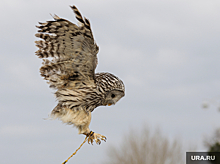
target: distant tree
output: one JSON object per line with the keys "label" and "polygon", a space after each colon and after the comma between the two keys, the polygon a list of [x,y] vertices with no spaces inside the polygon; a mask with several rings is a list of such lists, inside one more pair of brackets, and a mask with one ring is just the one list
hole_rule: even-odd
{"label": "distant tree", "polygon": [[154,132],[150,132],[149,128],[145,127],[143,129],[139,135],[136,131],[131,130],[129,134],[125,135],[121,144],[121,145],[115,147],[111,147],[108,151],[108,158],[109,159],[102,163],[113,164],[183,164],[184,162],[185,156],[185,152],[182,151],[182,147],[180,142],[177,140],[171,141],[167,138],[162,135],[159,129]]}
{"label": "distant tree", "polygon": [[220,143],[216,142],[215,144],[210,146],[209,151],[210,152],[220,152]]}
{"label": "distant tree", "polygon": [[[205,144],[208,149],[208,154],[210,155],[214,155],[211,153],[216,152],[220,152],[220,128],[216,130],[214,134],[210,139],[206,139]],[[217,160],[213,161],[210,161],[210,163],[215,164],[220,164],[220,160],[218,157]]]}

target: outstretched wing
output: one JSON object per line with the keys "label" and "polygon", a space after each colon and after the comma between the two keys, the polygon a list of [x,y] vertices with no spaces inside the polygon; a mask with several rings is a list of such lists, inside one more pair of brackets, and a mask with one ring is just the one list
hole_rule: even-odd
{"label": "outstretched wing", "polygon": [[78,9],[74,6],[70,6],[73,10],[79,23],[79,26],[76,25],[67,20],[61,18],[54,14],[54,21],[48,21],[45,23],[40,23],[39,22],[40,26],[35,26],[40,29],[35,36],[40,38],[43,40],[36,41],[36,46],[40,49],[35,53],[39,58],[43,58],[43,65],[40,69],[41,76],[43,76],[48,82],[52,88],[59,89],[71,87],[72,88],[76,87],[78,88],[84,85],[89,85],[94,84],[94,73],[97,63],[97,54],[99,49],[94,40],[89,20],[85,18],[83,18]]}

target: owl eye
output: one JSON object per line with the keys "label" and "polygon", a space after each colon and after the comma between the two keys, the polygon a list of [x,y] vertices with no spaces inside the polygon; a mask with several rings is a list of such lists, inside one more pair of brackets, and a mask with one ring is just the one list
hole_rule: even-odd
{"label": "owl eye", "polygon": [[114,98],[115,96],[115,94],[112,94],[111,97]]}

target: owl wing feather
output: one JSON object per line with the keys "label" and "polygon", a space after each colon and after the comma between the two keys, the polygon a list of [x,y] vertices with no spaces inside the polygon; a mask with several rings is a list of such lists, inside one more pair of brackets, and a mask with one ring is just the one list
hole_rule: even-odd
{"label": "owl wing feather", "polygon": [[59,89],[71,87],[72,88],[79,88],[83,86],[94,85],[95,78],[95,74],[94,72],[97,65],[97,54],[99,49],[97,45],[94,40],[89,20],[87,18],[83,18],[78,9],[74,6],[70,6],[73,10],[76,16],[76,18],[79,22],[79,26],[74,24],[69,21],[59,17],[57,15],[53,15],[54,21],[48,21],[45,23],[40,23],[39,21],[40,26],[35,27],[39,28],[38,32],[35,36],[40,38],[43,40],[36,41],[36,46],[40,49],[35,53],[39,58],[43,58],[42,66],[40,69],[41,76],[43,76],[45,80],[47,80],[51,88]]}

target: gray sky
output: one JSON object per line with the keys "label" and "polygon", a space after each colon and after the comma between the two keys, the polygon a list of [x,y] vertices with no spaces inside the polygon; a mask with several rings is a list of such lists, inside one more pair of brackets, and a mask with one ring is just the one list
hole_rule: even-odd
{"label": "gray sky", "polygon": [[107,136],[108,140],[99,146],[85,144],[81,150],[68,163],[102,163],[106,155],[106,151],[110,145],[118,145],[123,139],[124,134],[131,128],[140,130],[145,123],[153,128],[160,127],[165,135],[172,139],[176,137],[181,138],[184,143],[197,145],[198,150],[205,151],[202,141],[205,136],[211,135],[214,130],[219,127],[220,119],[220,114],[214,105],[208,110],[201,109],[201,105],[204,100],[220,97],[220,54],[220,20],[220,0],[214,0],[110,0],[62,0],[34,0],[30,1],[24,0],[1,0],[0,5],[1,34],[0,41],[0,57],[1,61],[0,68],[1,79],[0,84],[1,97],[0,102],[0,145],[1,163],[13,164],[18,163],[28,164],[51,163],[62,163],[81,143],[84,139],[84,135],[77,135],[77,129],[63,124],[59,120],[52,121],[44,120],[56,104],[53,92],[39,74],[39,68],[42,62],[33,54],[37,49],[34,45],[37,21],[43,22],[52,19],[49,13],[57,15],[76,23],[74,15],[69,6],[75,4],[83,15],[90,19],[95,38],[100,48],[98,56],[99,60],[97,72],[112,72],[124,81],[126,88],[126,96],[114,106],[97,108],[93,113],[92,117],[91,130]]}

